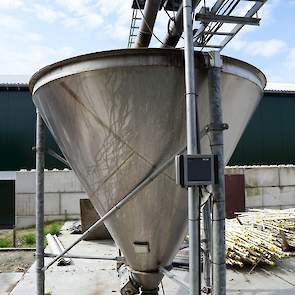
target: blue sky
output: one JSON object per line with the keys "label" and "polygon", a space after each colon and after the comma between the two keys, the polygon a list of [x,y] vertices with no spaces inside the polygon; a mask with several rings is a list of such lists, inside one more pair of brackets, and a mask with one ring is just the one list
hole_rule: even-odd
{"label": "blue sky", "polygon": [[[0,75],[30,75],[40,68],[50,63],[72,56],[96,51],[126,47],[128,38],[131,15],[131,0],[0,0],[0,33],[1,37],[0,56]],[[269,81],[278,82],[295,83],[295,0],[268,0],[258,17],[262,18],[261,27],[249,27],[242,31],[226,48],[222,53],[244,60],[253,64],[264,71]],[[159,38],[163,38],[167,30],[167,16],[161,11],[156,24],[155,32]],[[154,40],[151,45],[158,47],[158,43]],[[207,4],[215,1],[206,0]]]}

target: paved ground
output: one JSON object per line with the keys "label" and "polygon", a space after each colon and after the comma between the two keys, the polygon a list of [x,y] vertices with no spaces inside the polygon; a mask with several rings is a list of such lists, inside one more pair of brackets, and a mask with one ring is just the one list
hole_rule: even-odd
{"label": "paved ground", "polygon": [[4,273],[4,272],[8,273],[9,272],[13,273],[14,272],[24,272],[31,266],[35,259],[34,255],[34,251],[3,251],[1,248],[0,255],[0,272]]}
{"label": "paved ground", "polygon": [[274,268],[258,268],[253,272],[249,275],[249,270],[227,270],[227,293],[229,294],[236,295],[240,294],[245,295],[288,295],[295,294],[295,258],[293,257],[284,260],[280,263]]}
{"label": "paved ground", "polygon": [[0,294],[3,295],[8,295],[16,285],[23,275],[23,273],[0,273]]}
{"label": "paved ground", "polygon": [[[116,270],[116,263],[108,261],[86,260],[74,259],[72,265],[60,267],[54,266],[46,272],[46,291],[53,295],[102,295],[119,294],[120,284]],[[249,270],[227,270],[227,293],[231,295],[288,295],[295,294],[295,258],[289,258],[273,269],[258,269],[249,274]],[[113,243],[109,241],[103,241],[99,242],[93,241],[89,242],[83,241],[73,248],[72,254],[94,255],[101,256],[117,256],[117,250]],[[35,265],[33,265],[26,274],[10,295],[15,295],[34,294],[35,287],[34,283],[35,279]],[[166,295],[186,295],[187,293],[173,282],[165,277],[163,284]],[[60,238],[62,242],[65,246],[69,245],[78,237],[75,235],[63,234]],[[179,270],[174,272],[181,278],[186,281],[188,280],[188,272]],[[162,291],[158,294],[162,295]]]}

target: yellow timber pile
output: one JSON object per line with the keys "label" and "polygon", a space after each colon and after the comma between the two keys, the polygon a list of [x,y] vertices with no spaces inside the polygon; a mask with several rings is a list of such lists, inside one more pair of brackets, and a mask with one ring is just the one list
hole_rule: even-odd
{"label": "yellow timber pile", "polygon": [[295,209],[278,210],[262,209],[252,209],[248,212],[242,213],[237,213],[237,218],[226,220],[227,265],[237,265],[242,267],[246,264],[255,266],[261,263],[267,264],[272,266],[275,265],[276,261],[288,256],[288,251],[295,247]]}

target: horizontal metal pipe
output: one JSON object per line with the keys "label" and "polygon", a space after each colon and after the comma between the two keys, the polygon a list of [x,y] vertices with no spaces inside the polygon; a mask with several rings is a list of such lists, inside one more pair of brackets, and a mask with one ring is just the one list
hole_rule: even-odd
{"label": "horizontal metal pipe", "polygon": [[[104,257],[96,256],[78,255],[67,254],[62,257],[77,259],[82,259],[97,260],[114,261],[119,261],[123,262],[125,261],[124,257],[119,257],[121,256],[115,257]],[[49,253],[45,253],[45,257],[57,257],[57,255],[55,254]]]}
{"label": "horizontal metal pipe", "polygon": [[0,248],[0,252],[11,252],[18,251],[23,252],[36,251],[36,248]]}
{"label": "horizontal metal pipe", "polygon": [[176,283],[180,286],[184,288],[188,291],[189,291],[189,287],[186,283],[181,280],[174,274],[167,270],[163,267],[160,266],[159,269],[160,272],[165,275],[170,279]]}
{"label": "horizontal metal pipe", "polygon": [[[141,191],[144,187],[150,183],[161,173],[171,164],[174,163],[175,159],[175,155],[174,155],[162,164],[157,168],[148,176],[144,179],[132,190],[126,195],[102,217],[97,221],[78,238],[74,243],[64,250],[61,254],[57,256],[46,266],[42,269],[45,271],[52,265],[61,257],[65,254],[77,244],[82,240],[99,225],[101,224],[123,206],[136,196],[137,193]],[[181,154],[186,151],[186,147],[185,147],[180,150],[177,154]]]}

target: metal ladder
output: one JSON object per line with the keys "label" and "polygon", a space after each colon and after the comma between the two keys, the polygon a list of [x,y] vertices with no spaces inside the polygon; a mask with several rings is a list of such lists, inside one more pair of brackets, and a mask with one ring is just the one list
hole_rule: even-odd
{"label": "metal ladder", "polygon": [[133,9],[132,17],[130,27],[128,42],[128,48],[131,48],[132,46],[135,42],[134,40],[137,35],[137,32],[139,28],[139,23],[142,19],[141,14],[139,17],[138,13],[138,9]]}

